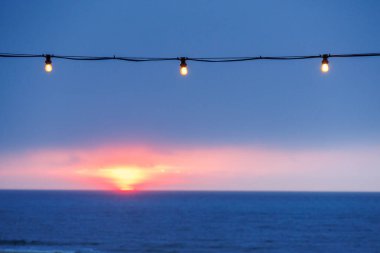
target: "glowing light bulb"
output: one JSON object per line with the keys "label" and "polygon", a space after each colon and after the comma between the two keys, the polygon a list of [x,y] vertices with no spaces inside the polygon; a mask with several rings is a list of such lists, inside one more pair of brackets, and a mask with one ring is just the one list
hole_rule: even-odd
{"label": "glowing light bulb", "polygon": [[45,71],[47,72],[51,72],[53,68],[52,65],[53,64],[46,64],[45,67]]}
{"label": "glowing light bulb", "polygon": [[188,74],[188,70],[186,62],[186,58],[181,58],[180,61],[181,59],[180,69],[180,73],[182,76],[186,76]]}
{"label": "glowing light bulb", "polygon": [[321,71],[325,73],[329,71],[329,67],[328,62],[329,64],[328,59],[328,58],[326,55],[324,56],[323,57],[321,68]]}
{"label": "glowing light bulb", "polygon": [[46,55],[45,66],[45,71],[49,73],[50,72],[53,70],[52,61],[51,62],[51,57],[50,55]]}
{"label": "glowing light bulb", "polygon": [[187,66],[183,66],[182,68],[182,65],[180,69],[180,73],[182,76],[186,76],[188,74],[188,70]]}

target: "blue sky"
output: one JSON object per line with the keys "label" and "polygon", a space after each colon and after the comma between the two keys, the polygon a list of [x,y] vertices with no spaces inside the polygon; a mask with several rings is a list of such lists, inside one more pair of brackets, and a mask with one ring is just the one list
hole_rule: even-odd
{"label": "blue sky", "polygon": [[[143,63],[105,62],[78,62],[53,59],[54,70],[50,75],[43,72],[44,59],[0,59],[0,152],[8,154],[38,149],[102,146],[106,144],[127,145],[146,143],[152,146],[189,147],[222,146],[250,146],[274,149],[316,149],[324,150],[346,147],[378,147],[380,140],[380,85],[380,58],[360,58],[356,59],[330,59],[330,73],[320,73],[320,59],[300,61],[278,62],[270,61],[210,64],[189,62],[189,76],[179,76],[179,62]],[[66,55],[106,55],[164,57],[272,56],[379,52],[380,38],[378,27],[380,23],[380,2],[375,1],[0,1],[0,51],[12,53],[46,53]],[[376,160],[371,166],[380,167]]]}

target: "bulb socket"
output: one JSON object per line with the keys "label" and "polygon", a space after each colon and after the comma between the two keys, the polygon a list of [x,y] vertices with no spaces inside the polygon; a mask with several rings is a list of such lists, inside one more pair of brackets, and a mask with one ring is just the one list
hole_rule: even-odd
{"label": "bulb socket", "polygon": [[51,55],[46,55],[45,58],[45,64],[52,64],[51,57]]}
{"label": "bulb socket", "polygon": [[329,63],[328,58],[328,56],[329,55],[325,54],[321,57],[323,57],[322,64],[328,64]]}
{"label": "bulb socket", "polygon": [[180,62],[180,67],[187,67],[186,58],[185,57],[181,57],[180,60],[181,64]]}

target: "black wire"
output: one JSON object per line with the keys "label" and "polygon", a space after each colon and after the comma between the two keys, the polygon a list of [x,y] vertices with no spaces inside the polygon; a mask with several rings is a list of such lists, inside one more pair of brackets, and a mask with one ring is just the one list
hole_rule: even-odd
{"label": "black wire", "polygon": [[96,61],[115,60],[131,62],[148,62],[171,61],[177,61],[183,59],[190,61],[213,63],[234,62],[254,61],[261,60],[278,60],[282,61],[293,60],[300,60],[320,58],[326,57],[331,58],[343,58],[366,57],[379,57],[380,53],[371,53],[349,54],[326,54],[314,55],[292,56],[268,56],[246,57],[179,57],[169,57],[165,58],[153,57],[136,57],[102,56],[71,56],[48,54],[33,54],[11,53],[0,53],[0,58],[45,58],[48,56],[59,59],[81,61]]}
{"label": "black wire", "polygon": [[0,53],[0,57],[7,58],[37,58],[44,57],[44,55],[30,54],[20,54],[4,53]]}
{"label": "black wire", "polygon": [[364,54],[335,54],[329,55],[329,57],[340,58],[346,58],[351,57],[349,58],[358,57],[376,57],[380,56],[380,53],[368,53]]}
{"label": "black wire", "polygon": [[207,62],[237,62],[248,61],[267,60],[301,60],[306,59],[321,58],[321,56],[319,55],[314,55],[312,56],[294,56],[274,57],[263,56],[255,57],[239,57],[233,58],[235,57],[221,58],[187,58],[192,61]]}

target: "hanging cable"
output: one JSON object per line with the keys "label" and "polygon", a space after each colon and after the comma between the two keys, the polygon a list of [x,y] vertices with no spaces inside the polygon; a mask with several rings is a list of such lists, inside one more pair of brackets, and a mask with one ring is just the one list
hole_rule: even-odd
{"label": "hanging cable", "polygon": [[213,63],[245,62],[246,61],[273,60],[277,61],[300,60],[322,58],[321,72],[328,72],[329,68],[329,62],[328,58],[346,58],[369,57],[379,57],[380,53],[370,53],[348,54],[326,54],[312,55],[290,56],[267,56],[245,57],[131,57],[109,56],[76,56],[64,55],[42,54],[33,54],[11,53],[0,53],[0,58],[45,58],[45,69],[48,73],[52,71],[52,58],[65,60],[86,61],[105,61],[114,60],[132,62],[151,62],[174,61],[180,60],[180,73],[184,76],[188,74],[187,62],[192,61],[198,62]]}

